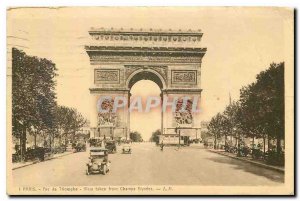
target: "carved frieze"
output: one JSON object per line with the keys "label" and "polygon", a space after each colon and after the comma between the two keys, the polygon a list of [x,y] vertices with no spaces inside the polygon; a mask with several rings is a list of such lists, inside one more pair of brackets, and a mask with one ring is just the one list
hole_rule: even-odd
{"label": "carved frieze", "polygon": [[97,84],[103,84],[107,83],[108,84],[119,83],[120,81],[120,70],[118,69],[95,69],[94,74],[94,83]]}
{"label": "carved frieze", "polygon": [[171,73],[171,80],[172,84],[197,84],[197,70],[172,70]]}
{"label": "carved frieze", "polygon": [[142,68],[141,66],[137,66],[131,65],[129,66],[125,66],[125,80],[127,80],[130,75],[135,71]]}
{"label": "carved frieze", "polygon": [[157,36],[159,35],[153,36],[143,36],[129,35],[131,36],[126,35],[124,36],[116,35],[110,34],[112,35],[100,35],[102,36],[97,35],[93,35],[92,37],[94,40],[109,41],[142,41],[146,42],[148,41],[152,41],[156,42],[156,41],[160,42],[160,41],[164,42],[168,42],[172,43],[177,42],[188,42],[192,43],[193,42],[200,41],[201,37],[201,35],[197,36]]}
{"label": "carved frieze", "polygon": [[201,58],[197,57],[199,56],[191,57],[163,57],[157,56],[153,57],[145,56],[124,56],[106,55],[92,55],[91,54],[90,59],[93,64],[93,62],[97,63],[97,61],[102,62],[152,62],[171,63],[201,63]]}
{"label": "carved frieze", "polygon": [[133,41],[150,42],[156,42],[179,43],[195,43],[200,41],[203,35],[203,33],[199,30],[191,31],[193,30],[180,30],[176,31],[168,30],[151,30],[153,29],[147,30],[122,30],[124,29],[117,30],[111,29],[113,30],[105,29],[93,29],[89,31],[89,33],[93,40],[102,41],[130,41],[135,42]]}
{"label": "carved frieze", "polygon": [[159,75],[163,75],[162,76],[166,81],[168,77],[167,66],[153,66],[155,67],[151,67],[151,68],[159,73],[161,74]]}

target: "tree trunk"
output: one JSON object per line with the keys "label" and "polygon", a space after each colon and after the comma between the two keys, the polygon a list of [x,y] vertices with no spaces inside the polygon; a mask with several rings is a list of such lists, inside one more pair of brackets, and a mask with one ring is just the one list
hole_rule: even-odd
{"label": "tree trunk", "polygon": [[278,163],[280,159],[281,147],[281,139],[278,131],[275,136],[276,136],[276,145],[277,157]]}
{"label": "tree trunk", "polygon": [[75,135],[76,131],[73,132],[72,140],[74,143],[75,139]]}
{"label": "tree trunk", "polygon": [[24,124],[23,127],[20,140],[20,144],[21,160],[22,162],[25,161],[26,149],[26,139],[27,141],[26,136],[26,127]]}
{"label": "tree trunk", "polygon": [[252,139],[252,158],[254,158],[254,150],[253,152],[254,148],[254,142],[255,138],[253,134]]}
{"label": "tree trunk", "polygon": [[50,134],[49,136],[49,144],[50,152],[52,149],[52,139]]}
{"label": "tree trunk", "polygon": [[62,146],[62,133],[60,129],[59,132],[59,146]]}
{"label": "tree trunk", "polygon": [[237,147],[237,156],[240,157],[241,156],[240,149],[241,137],[239,133],[238,136],[238,140],[237,144],[238,142]]}
{"label": "tree trunk", "polygon": [[227,144],[227,135],[225,133],[225,148]]}
{"label": "tree trunk", "polygon": [[215,134],[214,145],[214,149],[217,149],[217,143],[216,145],[217,141],[217,138]]}
{"label": "tree trunk", "polygon": [[276,145],[277,150],[277,154],[279,154],[281,151],[281,139],[278,133],[276,137],[277,139],[276,138],[277,147]]}
{"label": "tree trunk", "polygon": [[36,143],[37,145],[37,130],[34,135],[34,145],[35,149],[37,147]]}
{"label": "tree trunk", "polygon": [[265,156],[265,144],[266,138],[264,134],[263,137],[263,152]]}
{"label": "tree trunk", "polygon": [[267,139],[268,143],[267,141],[268,147],[268,151],[270,151],[270,137],[268,133]]}
{"label": "tree trunk", "polygon": [[62,138],[60,134],[59,139],[59,145],[62,146]]}

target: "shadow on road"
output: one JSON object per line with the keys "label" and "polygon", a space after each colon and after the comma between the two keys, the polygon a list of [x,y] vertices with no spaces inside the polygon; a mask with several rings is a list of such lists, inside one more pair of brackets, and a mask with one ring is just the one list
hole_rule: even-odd
{"label": "shadow on road", "polygon": [[266,177],[266,178],[276,182],[279,182],[284,183],[284,173],[281,173],[271,170],[261,167],[256,166],[252,164],[243,161],[239,161],[236,159],[229,158],[221,156],[220,157],[206,158],[209,160],[214,161],[212,162],[231,164],[229,165],[234,165],[234,169],[240,170],[261,176]]}

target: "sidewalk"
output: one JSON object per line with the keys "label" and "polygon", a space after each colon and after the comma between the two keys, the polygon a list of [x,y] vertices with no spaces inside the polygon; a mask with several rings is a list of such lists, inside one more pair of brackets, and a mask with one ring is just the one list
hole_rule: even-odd
{"label": "sidewalk", "polygon": [[[39,160],[35,160],[35,161],[24,162],[12,163],[12,170],[18,169],[24,167],[35,164],[40,162]],[[57,154],[51,155],[53,156],[47,157],[43,160],[45,161],[50,160],[61,157],[72,154],[74,152],[65,152],[63,153]]]}
{"label": "sidewalk", "polygon": [[258,166],[273,170],[283,173],[285,172],[284,167],[269,165],[257,160],[253,159],[250,157],[237,157],[236,154],[225,152],[224,150],[220,150],[208,149],[209,151],[222,155],[226,156],[239,160],[247,162]]}

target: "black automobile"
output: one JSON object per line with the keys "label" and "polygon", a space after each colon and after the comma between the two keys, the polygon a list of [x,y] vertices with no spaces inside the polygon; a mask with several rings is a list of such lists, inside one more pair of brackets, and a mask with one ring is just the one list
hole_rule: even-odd
{"label": "black automobile", "polygon": [[74,147],[77,153],[78,152],[85,152],[86,150],[86,144],[83,142],[79,142],[81,141],[77,142],[76,146]]}
{"label": "black automobile", "polygon": [[104,175],[108,173],[110,169],[110,163],[111,163],[108,159],[108,150],[104,148],[98,147],[91,147],[90,150],[90,154],[89,161],[87,164],[86,175],[89,175],[93,173],[101,173]]}
{"label": "black automobile", "polygon": [[105,147],[108,151],[108,153],[116,153],[117,150],[116,143],[115,141],[107,141]]}

